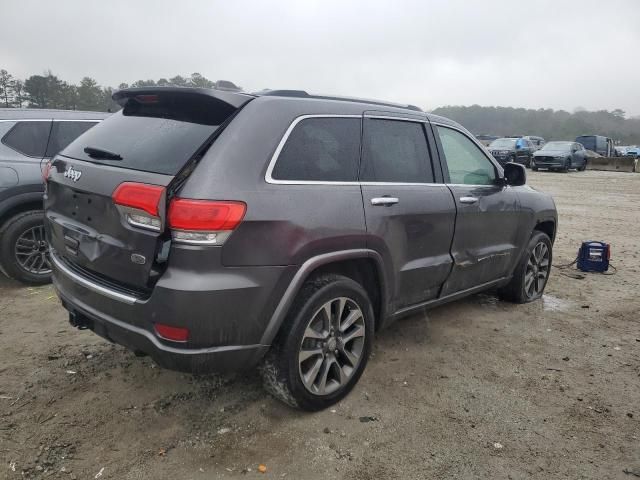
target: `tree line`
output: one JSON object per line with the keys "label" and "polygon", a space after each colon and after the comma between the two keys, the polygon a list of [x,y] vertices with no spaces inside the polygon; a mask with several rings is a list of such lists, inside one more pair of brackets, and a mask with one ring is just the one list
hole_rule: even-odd
{"label": "tree line", "polygon": [[97,111],[116,111],[120,107],[110,98],[115,90],[131,87],[158,86],[172,86],[214,88],[215,82],[198,73],[193,73],[189,76],[184,77],[179,75],[169,78],[139,80],[131,84],[123,83],[119,84],[117,88],[99,85],[97,81],[90,77],[85,77],[77,84],[72,84],[61,79],[50,71],[40,75],[33,75],[23,80],[16,78],[5,69],[0,69],[0,108],[38,108]]}
{"label": "tree line", "polygon": [[448,106],[435,109],[433,113],[447,117],[460,123],[477,135],[481,134],[502,136],[523,135],[541,136],[547,140],[572,140],[581,135],[602,135],[612,138],[617,144],[624,145],[640,144],[640,117],[626,118],[625,112],[619,108],[612,111],[603,110],[591,112],[578,109],[572,113],[561,110],[555,111],[551,109],[530,109],[506,107],[485,107],[477,105],[470,106]]}
{"label": "tree line", "polygon": [[[596,134],[611,137],[621,145],[640,144],[640,118],[626,118],[623,110],[587,112],[581,109],[572,113],[561,110],[543,109],[530,109],[506,107],[487,107],[473,105],[469,106],[446,106],[435,109],[433,113],[448,117],[462,124],[475,134],[508,135],[537,135],[549,140],[573,140],[577,135]],[[66,82],[49,71],[41,75],[33,75],[24,80],[17,79],[6,70],[0,68],[0,108],[43,108],[98,111],[116,111],[120,107],[110,99],[115,89],[109,86],[102,86],[93,78],[85,77],[77,84]],[[215,82],[198,73],[187,76],[176,75],[170,78],[139,80],[131,84],[121,83],[117,88],[153,86],[173,86],[214,88]]]}

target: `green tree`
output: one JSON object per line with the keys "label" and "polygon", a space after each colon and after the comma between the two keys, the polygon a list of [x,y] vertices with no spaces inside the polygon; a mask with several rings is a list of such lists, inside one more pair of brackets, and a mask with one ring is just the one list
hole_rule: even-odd
{"label": "green tree", "polygon": [[16,108],[23,108],[25,104],[28,100],[28,97],[24,89],[24,82],[20,80],[15,80],[13,86],[14,97],[14,101],[13,106]]}
{"label": "green tree", "polygon": [[5,108],[9,108],[13,106],[13,99],[14,93],[13,89],[14,85],[14,81],[13,76],[9,74],[7,70],[1,69],[0,72],[0,106]]}
{"label": "green tree", "polygon": [[214,82],[201,75],[200,73],[192,73],[189,82],[188,82],[190,86],[198,87],[203,88],[212,88],[215,84]]}
{"label": "green tree", "polygon": [[139,80],[135,82],[130,86],[134,87],[147,87],[156,86],[156,82],[154,80],[150,79],[148,80]]}
{"label": "green tree", "polygon": [[188,80],[183,77],[179,75],[169,79],[169,83],[174,86],[188,86]]}
{"label": "green tree", "polygon": [[77,108],[81,110],[102,110],[104,106],[103,90],[102,89],[95,80],[89,77],[84,77],[80,82],[80,83],[77,87]]}

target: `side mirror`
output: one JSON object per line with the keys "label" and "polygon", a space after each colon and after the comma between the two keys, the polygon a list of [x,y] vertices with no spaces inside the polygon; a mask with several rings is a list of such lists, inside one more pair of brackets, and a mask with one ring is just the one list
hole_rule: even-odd
{"label": "side mirror", "polygon": [[504,168],[504,180],[507,185],[516,186],[526,185],[526,169],[523,165],[515,163],[506,163],[503,168]]}

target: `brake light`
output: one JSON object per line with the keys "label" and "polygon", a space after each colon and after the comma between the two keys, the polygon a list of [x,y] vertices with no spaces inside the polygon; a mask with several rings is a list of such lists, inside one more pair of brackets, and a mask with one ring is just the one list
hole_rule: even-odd
{"label": "brake light", "polygon": [[182,327],[178,327],[157,323],[153,325],[156,333],[156,334],[162,338],[172,341],[179,342],[187,342],[189,335],[189,329]]}
{"label": "brake light", "polygon": [[215,201],[175,198],[170,203],[168,213],[168,223],[174,240],[179,243],[202,244],[222,244],[230,234],[241,223],[246,211],[246,203],[234,201]]}
{"label": "brake light", "polygon": [[48,181],[52,165],[51,161],[47,161],[42,171],[42,175],[43,181],[46,184]]}
{"label": "brake light", "polygon": [[117,206],[124,207],[128,223],[134,226],[158,231],[161,229],[160,208],[160,203],[163,198],[165,190],[162,186],[130,182],[122,182],[115,190],[112,195],[112,199]]}
{"label": "brake light", "polygon": [[158,95],[151,94],[147,94],[145,95],[138,95],[134,97],[136,101],[137,101],[142,104],[150,104],[159,103],[159,99]]}

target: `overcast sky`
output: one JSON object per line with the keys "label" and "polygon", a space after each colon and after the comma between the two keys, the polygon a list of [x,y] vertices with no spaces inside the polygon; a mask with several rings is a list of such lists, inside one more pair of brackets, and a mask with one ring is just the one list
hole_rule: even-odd
{"label": "overcast sky", "polygon": [[267,88],[303,89],[310,92],[364,97],[415,104],[429,110],[441,105],[492,105],[573,110],[579,106],[589,110],[621,108],[634,116],[640,114],[640,0],[516,0],[316,1],[119,0],[2,0],[0,4],[0,65],[19,79],[48,70],[74,84],[87,75],[106,85],[199,72],[212,80],[229,79],[251,91]]}

